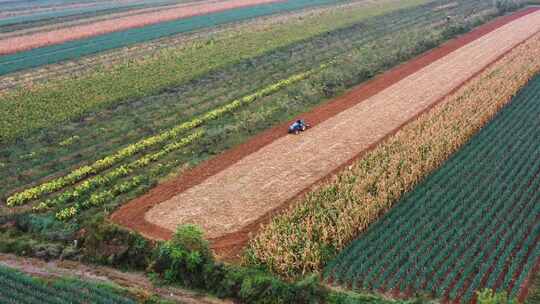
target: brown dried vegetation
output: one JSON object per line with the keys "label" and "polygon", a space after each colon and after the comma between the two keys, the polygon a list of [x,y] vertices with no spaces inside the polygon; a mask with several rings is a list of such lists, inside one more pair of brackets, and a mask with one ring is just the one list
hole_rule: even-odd
{"label": "brown dried vegetation", "polygon": [[515,49],[429,111],[423,114],[359,159],[346,170],[338,174],[331,180],[319,186],[294,204],[283,214],[274,218],[271,223],[261,229],[259,234],[251,241],[246,258],[250,263],[263,264],[273,271],[287,277],[292,277],[321,269],[326,262],[390,209],[403,193],[410,190],[464,144],[481,128],[496,115],[527,82],[540,71],[540,35],[537,35]]}

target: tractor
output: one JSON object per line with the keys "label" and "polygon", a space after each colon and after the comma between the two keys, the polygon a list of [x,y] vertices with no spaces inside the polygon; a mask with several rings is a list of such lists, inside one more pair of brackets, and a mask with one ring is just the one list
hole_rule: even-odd
{"label": "tractor", "polygon": [[289,134],[293,134],[297,135],[301,132],[305,131],[306,130],[311,126],[305,122],[303,119],[299,119],[289,126],[288,131]]}

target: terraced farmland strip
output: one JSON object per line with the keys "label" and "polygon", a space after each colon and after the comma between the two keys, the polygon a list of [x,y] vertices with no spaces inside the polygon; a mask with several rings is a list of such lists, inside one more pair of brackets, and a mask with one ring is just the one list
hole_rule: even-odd
{"label": "terraced farmland strip", "polygon": [[279,206],[345,163],[356,155],[435,103],[466,80],[521,42],[540,30],[540,13],[536,12],[521,18],[490,33],[448,55],[363,102],[323,122],[308,132],[309,136],[290,136],[280,138],[256,152],[245,157],[236,163],[199,184],[155,206],[146,214],[145,219],[152,224],[171,230],[182,223],[194,223],[203,227],[210,239],[238,231]]}
{"label": "terraced farmland strip", "polygon": [[[97,14],[101,11],[110,12],[141,8],[147,7],[144,2],[140,3],[135,3],[127,5],[123,5],[122,3],[112,3],[103,3],[100,5],[87,8],[64,9],[60,11],[39,13],[25,16],[21,16],[2,18],[0,20],[0,32],[5,32],[13,29],[14,26],[28,25],[43,20],[51,19],[55,20],[72,15],[82,16],[89,13]],[[156,1],[155,5],[176,3],[173,1]]]}
{"label": "terraced farmland strip", "polygon": [[133,16],[140,15],[151,12],[156,12],[169,9],[179,5],[174,1],[167,1],[163,2],[157,2],[150,5],[138,5],[125,7],[113,8],[98,11],[90,10],[87,12],[79,12],[79,14],[68,15],[65,17],[51,18],[28,23],[16,24],[0,27],[0,40],[20,36],[41,32],[45,32],[74,26],[91,24],[96,22],[129,16]]}
{"label": "terraced farmland strip", "polygon": [[491,122],[439,169],[398,202],[386,216],[340,254],[327,268],[326,275],[337,283],[383,290],[398,290],[405,293],[423,291],[458,302],[467,303],[474,299],[476,291],[486,288],[506,291],[512,296],[518,296],[524,280],[540,257],[540,193],[537,189],[540,185],[540,137],[538,117],[540,113],[540,77],[537,77]]}

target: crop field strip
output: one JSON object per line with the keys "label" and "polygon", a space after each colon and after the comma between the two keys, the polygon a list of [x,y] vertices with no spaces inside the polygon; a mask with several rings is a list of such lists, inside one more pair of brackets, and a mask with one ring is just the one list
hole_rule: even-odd
{"label": "crop field strip", "polygon": [[[108,51],[74,60],[45,66],[36,69],[26,70],[10,74],[2,77],[2,84],[0,84],[0,93],[4,90],[29,83],[36,83],[32,80],[49,80],[62,78],[62,74],[74,75],[74,72],[85,71],[91,72],[100,66],[110,66],[115,63],[126,62],[125,57],[142,60],[150,55],[154,57],[160,55],[164,49],[171,50],[195,43],[205,43],[209,40],[223,39],[228,35],[237,35],[248,29],[256,32],[268,30],[268,26],[294,22],[295,26],[300,26],[314,18],[314,15],[327,17],[332,13],[343,13],[342,9],[351,10],[345,13],[346,16],[362,8],[363,14],[356,14],[353,18],[357,20],[365,19],[364,15],[368,14],[373,8],[371,4],[361,0],[337,5],[310,8],[239,22],[203,30],[166,37],[113,50]],[[344,20],[340,22],[334,22],[328,30],[333,30],[343,26]],[[380,3],[380,8],[384,6],[396,0],[387,0]],[[402,8],[407,6],[406,2],[400,6]],[[383,8],[378,14],[385,13]],[[395,11],[401,8],[395,7]]]}
{"label": "crop field strip", "polygon": [[[282,137],[201,183],[152,208],[144,217],[150,223],[173,231],[178,224],[193,223],[201,226],[209,238],[215,238],[237,231],[293,198],[299,193],[338,168],[385,135],[433,104],[509,50],[540,30],[540,13],[536,12],[521,18],[492,32],[461,48],[363,102],[319,124],[309,131],[310,137]],[[418,90],[419,87],[436,88],[429,90]],[[330,143],[325,147],[321,147],[321,143]]]}
{"label": "crop field strip", "polygon": [[[81,7],[73,9],[59,9],[55,11],[3,18],[0,18],[0,33],[14,33],[18,37],[17,31],[30,33],[33,29],[38,30],[34,33],[39,33],[40,26],[49,26],[53,31],[65,27],[64,24],[73,21],[81,20],[83,25],[86,19],[91,20],[95,17],[110,15],[110,19],[116,19],[120,22],[125,20],[122,15],[129,16],[129,12],[139,13],[141,19],[147,19],[151,16],[156,15],[160,15],[167,16],[170,12],[180,11],[178,19],[198,13],[204,14],[208,9],[205,9],[206,5],[216,5],[218,8],[224,5],[225,0],[211,0],[193,1],[186,3],[173,0],[168,0],[150,1],[144,0],[125,3],[118,1],[110,3],[102,3],[89,7]],[[20,43],[20,46],[24,45],[26,40],[23,36],[16,39],[8,39],[4,35],[4,39],[0,40],[0,45],[8,44],[10,40],[13,43]],[[122,30],[121,23],[117,25],[109,28],[109,32]],[[60,31],[49,33],[52,34],[58,34],[66,38],[71,37]],[[180,12],[190,12],[190,7],[193,7],[195,11],[185,15]],[[32,37],[38,37],[41,35],[35,35]],[[71,25],[76,29],[75,24]],[[253,4],[258,3],[254,0]],[[8,52],[2,52],[4,55]],[[101,23],[96,23],[97,26]]]}
{"label": "crop field strip", "polygon": [[[171,82],[185,82],[191,78],[197,76],[200,66],[193,64],[186,66],[178,63],[189,59],[182,56],[178,62],[166,58],[164,60],[173,66],[165,65],[158,61],[153,62],[148,66],[141,66],[131,67],[124,65],[125,69],[130,69],[126,75],[123,68],[112,72],[112,76],[102,73],[97,73],[93,78],[84,78],[80,81],[68,82],[68,87],[52,85],[50,91],[45,88],[36,92],[21,91],[17,94],[3,97],[0,103],[0,110],[7,119],[0,123],[0,129],[4,130],[3,134],[4,138],[9,139],[27,130],[43,129],[58,122],[70,120],[90,111],[96,111],[108,105],[112,105],[126,99],[132,100],[142,95],[149,95],[152,91],[161,89]],[[290,54],[284,53],[288,50],[294,51],[294,46],[276,50],[274,54],[267,54],[266,60],[271,62],[293,56],[300,56],[296,53]],[[197,57],[197,49],[190,49],[186,52]],[[245,60],[235,67],[251,64],[251,60]],[[206,58],[197,58],[197,60],[214,60],[213,56]],[[357,32],[355,36],[363,37],[363,32]],[[188,72],[180,72],[175,68],[183,68]],[[201,73],[208,72],[203,64]],[[278,55],[283,58],[275,58],[270,55]],[[107,99],[102,92],[108,92]],[[80,104],[81,98],[87,102]],[[354,32],[355,28],[353,27],[348,30]],[[150,79],[142,77],[147,74]],[[346,45],[349,49],[354,46]],[[31,122],[26,118],[32,117]],[[328,52],[333,50],[324,48]],[[24,125],[19,123],[24,120]],[[397,15],[397,19],[403,16]],[[157,74],[164,77],[156,77]],[[374,34],[370,33],[367,38]]]}
{"label": "crop field strip", "polygon": [[173,8],[177,5],[176,1],[174,2],[152,3],[152,5],[139,5],[102,10],[98,11],[92,10],[85,14],[79,14],[68,16],[35,21],[36,22],[7,25],[0,28],[0,40],[21,36],[60,29],[74,26],[90,24],[95,22],[130,16],[142,15],[146,13],[156,12]]}
{"label": "crop field strip", "polygon": [[[61,218],[63,218],[66,216],[71,217],[74,212],[71,210],[80,210],[85,208],[79,208],[82,206],[88,206],[89,202],[85,201],[87,199],[94,204],[98,205],[103,203],[103,198],[110,198],[111,192],[116,193],[117,189],[127,189],[136,183],[141,182],[137,175],[134,178],[121,183],[121,185],[110,190],[106,190],[105,192],[96,192],[89,198],[82,198],[75,204],[76,208],[70,207],[64,209],[56,215]],[[77,188],[80,189],[82,188]]]}
{"label": "crop field strip", "polygon": [[[149,25],[139,28],[132,28],[118,32],[114,32],[80,40],[69,41],[64,43],[41,47],[0,57],[0,75],[4,75],[12,72],[77,58],[88,55],[133,44],[176,34],[214,26],[226,23],[235,22],[291,10],[301,9],[310,6],[333,4],[337,0],[296,0],[292,2],[280,2],[237,8],[209,14],[190,17],[178,20]],[[23,45],[14,43],[8,39],[0,42],[0,54],[2,49],[11,49],[11,45]],[[261,1],[278,1],[276,0],[257,0]],[[91,30],[95,28],[92,24]]]}
{"label": "crop field strip", "polygon": [[[26,159],[24,162],[19,165],[24,166],[20,168],[27,167],[28,169],[33,168],[34,172],[39,167],[36,167],[37,163],[32,162],[28,162]],[[62,159],[62,162],[66,162],[67,160],[65,156],[59,155],[54,158]],[[121,136],[126,136],[125,132],[119,131],[121,132],[115,133],[117,134],[121,134]],[[112,122],[108,119],[104,120],[102,121],[108,124]],[[162,120],[166,120],[166,116],[160,116]],[[151,120],[153,119],[153,114],[149,116],[150,121]],[[94,150],[100,150],[102,149],[98,146],[99,147]],[[84,152],[76,152],[76,154],[80,154]],[[215,77],[221,79],[219,80],[223,80],[223,78],[219,77]],[[167,108],[169,112],[171,110],[168,106]],[[85,149],[84,144],[81,148]],[[216,92],[216,94],[220,94],[220,92]],[[99,127],[94,129],[99,130]],[[45,155],[43,156],[49,157],[50,155],[49,156]],[[224,99],[225,102],[228,99]],[[26,162],[26,165],[22,164]],[[210,98],[214,98],[213,96]],[[203,111],[205,110],[203,107]],[[6,178],[10,178],[8,177],[6,176]],[[118,121],[121,122],[122,120]],[[77,159],[74,160],[77,161]]]}
{"label": "crop field strip", "polygon": [[[150,42],[107,52],[103,55],[90,56],[90,58],[82,58],[76,61],[70,61],[66,63],[53,64],[44,66],[40,69],[9,74],[3,77],[0,87],[0,93],[4,90],[27,84],[37,83],[41,80],[48,80],[60,76],[80,74],[86,71],[92,72],[96,66],[110,66],[117,63],[125,62],[125,58],[136,59],[144,59],[145,56],[151,55],[155,56],[155,52],[162,49],[166,49],[170,50],[174,47],[189,40],[200,40],[201,37],[195,34],[195,38],[186,38],[187,34],[183,34],[175,37],[167,38],[162,38],[155,42]],[[349,4],[351,6],[341,5],[337,7],[352,7],[356,10],[366,8],[355,17],[358,20],[364,19],[361,14],[368,15],[373,11],[375,7],[361,0],[360,2]],[[246,21],[244,25],[254,30],[252,27],[257,27],[258,21]],[[333,5],[318,10],[326,10],[325,15],[336,9]],[[272,17],[265,17],[279,20],[285,17],[279,15]],[[303,15],[299,12],[297,17],[293,11],[287,14],[293,14],[293,18],[298,18]],[[333,26],[327,30],[334,30],[340,26]],[[400,3],[401,7],[406,7],[408,3]],[[390,8],[390,10],[398,10],[400,7]],[[293,26],[302,26],[301,23]],[[311,18],[310,13],[306,14]],[[209,41],[201,41],[204,43]]]}
{"label": "crop field strip", "polygon": [[50,23],[58,23],[74,19],[113,13],[162,5],[175,4],[175,1],[157,1],[157,3],[153,3],[143,2],[131,4],[114,3],[105,3],[96,6],[70,9],[65,9],[51,12],[37,13],[34,14],[0,18],[0,32],[4,33],[16,31],[22,29],[32,28],[32,27]]}
{"label": "crop field strip", "polygon": [[125,304],[136,303],[135,301],[113,291],[111,287],[71,280],[57,281],[50,283],[36,279],[6,267],[0,265],[0,303],[7,303],[82,303],[114,303]]}
{"label": "crop field strip", "polygon": [[487,126],[439,169],[404,197],[389,213],[346,249],[327,267],[326,276],[341,284],[351,284],[355,287],[365,289],[398,290],[404,293],[415,291],[425,291],[456,302],[469,303],[474,297],[474,292],[483,288],[508,291],[511,296],[518,296],[523,283],[540,256],[540,194],[537,189],[540,184],[540,150],[537,145],[540,138],[537,118],[540,111],[540,77],[537,77]]}
{"label": "crop field strip", "polygon": [[388,211],[402,194],[410,190],[428,174],[439,167],[449,156],[463,145],[479,130],[535,75],[540,71],[540,63],[536,60],[540,53],[540,35],[538,34],[512,51],[439,104],[380,143],[331,180],[322,184],[297,201],[284,213],[273,218],[271,223],[262,228],[250,244],[248,254],[251,263],[262,264],[285,277],[293,277],[306,272],[319,271],[330,259]]}
{"label": "crop field strip", "polygon": [[[181,4],[174,6],[170,6],[167,10],[161,11],[149,11],[140,15],[136,18],[113,16],[112,20],[106,20],[94,22],[91,25],[73,26],[69,29],[54,29],[50,31],[39,32],[17,37],[8,37],[0,40],[0,54],[5,55],[12,54],[23,51],[46,46],[59,44],[74,40],[79,40],[100,35],[128,30],[132,28],[138,28],[155,24],[193,17],[199,15],[205,15],[229,9],[246,7],[283,1],[281,0],[247,0],[231,1],[227,2],[222,0],[207,0],[207,1],[192,3],[185,5]],[[16,24],[19,22],[23,24],[31,22],[34,19],[39,20],[40,16],[21,16],[23,17],[6,18],[0,19],[0,28],[4,25]],[[61,23],[63,14],[69,16],[69,10],[44,14],[54,21]],[[115,4],[103,4],[104,7],[110,9],[119,6]],[[92,9],[83,9],[82,12],[87,11],[92,12]]]}

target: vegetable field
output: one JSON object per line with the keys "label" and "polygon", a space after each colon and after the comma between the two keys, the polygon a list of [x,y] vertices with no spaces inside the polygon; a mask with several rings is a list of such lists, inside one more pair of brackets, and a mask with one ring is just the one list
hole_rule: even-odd
{"label": "vegetable field", "polygon": [[540,102],[540,77],[536,77],[505,109],[438,170],[404,196],[388,214],[378,221],[341,253],[325,270],[326,280],[357,289],[381,290],[405,294],[424,292],[457,302],[467,303],[475,297],[475,292],[486,287],[509,292],[513,297],[518,295],[524,281],[540,256],[540,144]]}
{"label": "vegetable field", "polygon": [[55,303],[59,304],[66,303],[102,303],[133,304],[137,302],[126,297],[109,286],[95,284],[74,280],[57,280],[52,282],[48,282],[28,276],[12,269],[0,266],[0,303]]}
{"label": "vegetable field", "polygon": [[[32,271],[50,279],[41,280],[0,266],[0,303],[131,303],[142,300],[197,298],[204,292],[239,303],[346,303],[360,301],[403,303],[395,298],[427,293],[445,300],[468,303],[483,286],[523,294],[540,254],[539,186],[540,162],[539,99],[540,73],[540,8],[526,7],[513,0],[101,0],[0,0],[0,193],[0,252],[18,255],[22,265],[33,258]],[[46,264],[60,265],[76,277],[100,277],[105,265],[112,281],[128,287],[54,278],[65,275],[42,271]],[[297,137],[286,132],[291,121],[302,118],[313,126]],[[530,81],[530,85],[510,101]]]}
{"label": "vegetable field", "polygon": [[[78,58],[88,55],[132,44],[151,40],[180,33],[192,31],[203,28],[211,27],[226,23],[235,22],[276,13],[304,8],[309,6],[331,4],[337,0],[295,0],[235,9],[215,13],[159,23],[142,27],[134,28],[84,39],[75,40],[49,46],[44,46],[26,51],[21,51],[14,54],[0,56],[0,76],[21,70]],[[17,45],[12,42],[11,46]],[[44,35],[44,39],[49,37]]]}
{"label": "vegetable field", "polygon": [[[216,71],[158,95],[134,100],[59,127],[44,134],[38,133],[2,150],[0,160],[5,166],[1,173],[5,185],[3,195],[11,207],[30,203],[35,212],[50,213],[63,220],[73,219],[87,209],[109,210],[128,197],[150,187],[157,181],[178,168],[184,168],[200,162],[230,147],[276,123],[286,120],[336,94],[346,87],[367,79],[372,75],[435,45],[445,38],[444,27],[432,26],[426,30],[425,25],[434,25],[444,13],[469,14],[471,10],[490,11],[489,4],[466,2],[433,15],[434,4],[398,11],[306,40]],[[68,107],[61,106],[56,94],[44,94],[45,99],[30,101],[35,107],[24,113],[26,127],[36,128],[40,123],[36,116],[42,116],[52,123],[54,115],[62,121],[91,103],[82,104],[75,102]],[[55,114],[45,115],[37,110],[43,105],[51,110],[47,97],[59,107]],[[20,100],[0,104],[0,108],[17,105],[30,106]],[[100,98],[113,98],[113,93],[96,92]],[[108,82],[114,87],[123,87],[120,82]],[[131,85],[135,79],[131,78],[125,81]],[[479,21],[471,18],[467,24]]]}

